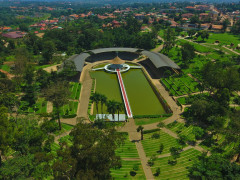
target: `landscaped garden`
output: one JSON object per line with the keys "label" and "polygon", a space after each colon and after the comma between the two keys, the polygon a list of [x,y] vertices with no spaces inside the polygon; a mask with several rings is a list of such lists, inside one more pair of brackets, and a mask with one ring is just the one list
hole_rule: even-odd
{"label": "landscaped garden", "polygon": [[199,83],[195,81],[190,77],[186,75],[181,75],[180,77],[176,76],[176,77],[171,76],[168,78],[162,78],[161,81],[170,93],[170,95],[177,96],[179,96],[189,94],[196,92],[199,92],[198,85]]}
{"label": "landscaped garden", "polygon": [[[150,157],[153,155],[157,155],[169,153],[171,147],[175,147],[180,146],[177,140],[178,139],[176,139],[168,134],[160,130],[161,131],[157,130],[154,132],[152,132],[144,134],[144,139],[142,142],[143,147],[146,154],[146,156]],[[159,153],[160,146],[162,143],[164,147],[162,153]]]}
{"label": "landscaped garden", "polygon": [[122,163],[122,167],[119,169],[111,169],[111,174],[114,179],[120,179],[118,180],[125,179],[139,179],[141,180],[146,179],[145,176],[144,172],[142,168],[141,161],[126,161],[122,160],[121,163]]}
{"label": "landscaped garden", "polygon": [[116,149],[115,153],[122,158],[139,158],[135,143],[136,142],[131,142],[128,135],[124,134],[125,138],[126,138],[121,146],[117,148],[117,151]]}
{"label": "landscaped garden", "polygon": [[202,153],[192,148],[190,149],[189,149],[180,153],[180,157],[176,159],[178,160],[177,161],[175,165],[171,165],[168,163],[170,158],[172,157],[168,157],[158,158],[158,159],[154,161],[154,165],[151,168],[153,174],[156,172],[157,168],[160,168],[160,172],[159,176],[155,176],[155,179],[164,179],[168,180],[183,179],[189,179],[187,175],[188,175],[188,167],[191,167],[194,162],[197,158],[197,156],[201,154]]}
{"label": "landscaped garden", "polygon": [[81,84],[79,83],[74,82],[70,82],[70,87],[71,95],[71,99],[78,100],[79,100],[81,88]]}

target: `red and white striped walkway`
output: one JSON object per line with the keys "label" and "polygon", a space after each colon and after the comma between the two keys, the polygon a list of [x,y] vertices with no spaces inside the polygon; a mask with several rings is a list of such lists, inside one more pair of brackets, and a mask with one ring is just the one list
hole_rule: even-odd
{"label": "red and white striped walkway", "polygon": [[132,118],[133,117],[130,105],[128,99],[124,84],[122,78],[121,73],[119,69],[115,70],[117,71],[117,74],[120,87],[124,102],[125,107],[127,114],[128,118]]}

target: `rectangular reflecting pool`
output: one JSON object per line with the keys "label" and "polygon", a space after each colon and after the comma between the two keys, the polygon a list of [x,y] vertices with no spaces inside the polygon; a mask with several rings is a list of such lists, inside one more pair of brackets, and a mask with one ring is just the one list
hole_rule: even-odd
{"label": "rectangular reflecting pool", "polygon": [[[122,76],[131,108],[133,115],[151,115],[164,114],[166,113],[161,103],[152,88],[141,69],[130,69],[129,71],[122,73]],[[91,71],[91,77],[96,79],[96,92],[103,94],[107,96],[108,100],[114,100],[119,102],[123,102],[116,74],[107,73],[103,70],[98,71]],[[107,113],[106,108],[104,105],[104,113]],[[94,114],[96,114],[96,107],[94,107]],[[101,107],[99,103],[99,114]]]}

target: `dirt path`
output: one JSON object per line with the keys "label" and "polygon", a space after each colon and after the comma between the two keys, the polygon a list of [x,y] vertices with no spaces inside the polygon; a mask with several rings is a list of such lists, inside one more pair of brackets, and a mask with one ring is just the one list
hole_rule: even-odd
{"label": "dirt path", "polygon": [[46,71],[49,73],[51,73],[51,71],[56,71],[59,69],[57,67],[61,65],[62,64],[59,64],[55,65],[48,67],[42,69]]}
{"label": "dirt path", "polygon": [[[151,50],[152,52],[156,52],[157,53],[161,51],[163,49],[163,42],[162,43],[162,44],[155,48],[156,49]],[[163,41],[163,40],[160,36],[157,37],[158,39]]]}
{"label": "dirt path", "polygon": [[52,102],[48,101],[47,102],[47,113],[52,113],[53,109],[53,105]]}
{"label": "dirt path", "polygon": [[240,55],[240,53],[237,52],[225,46],[221,46],[224,48],[238,55]]}
{"label": "dirt path", "polygon": [[4,73],[9,79],[11,79],[15,76],[12,74],[11,74],[8,72],[1,69],[0,68],[0,72]]}

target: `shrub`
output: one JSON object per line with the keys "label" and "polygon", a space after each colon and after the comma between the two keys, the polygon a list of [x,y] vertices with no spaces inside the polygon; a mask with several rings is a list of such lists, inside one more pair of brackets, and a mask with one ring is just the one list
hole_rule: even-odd
{"label": "shrub", "polygon": [[133,116],[135,120],[136,119],[149,118],[156,118],[165,117],[169,117],[173,115],[171,114],[162,114],[160,115],[135,115]]}
{"label": "shrub", "polygon": [[160,168],[158,167],[156,170],[155,174],[153,175],[155,176],[159,176],[160,172]]}
{"label": "shrub", "polygon": [[150,137],[153,139],[159,139],[160,138],[160,134],[159,133],[155,133]]}
{"label": "shrub", "polygon": [[145,130],[144,129],[143,134],[146,134],[154,132],[158,132],[159,131],[158,127],[157,129]]}
{"label": "shrub", "polygon": [[56,132],[54,131],[58,130],[58,125],[54,120],[50,120],[50,121],[46,119],[45,119],[43,123],[41,125],[41,129],[44,130],[49,133]]}
{"label": "shrub", "polygon": [[130,175],[132,176],[136,176],[134,175],[138,174],[134,171],[130,171]]}
{"label": "shrub", "polygon": [[74,118],[78,115],[74,114],[69,114],[71,115],[62,115],[62,118]]}
{"label": "shrub", "polygon": [[168,163],[170,165],[176,165],[177,164],[177,160],[170,160],[169,158]]}
{"label": "shrub", "polygon": [[133,169],[134,171],[138,171],[139,169],[139,168],[138,164],[134,164]]}
{"label": "shrub", "polygon": [[150,167],[154,165],[154,161],[150,160],[148,160],[148,164]]}

